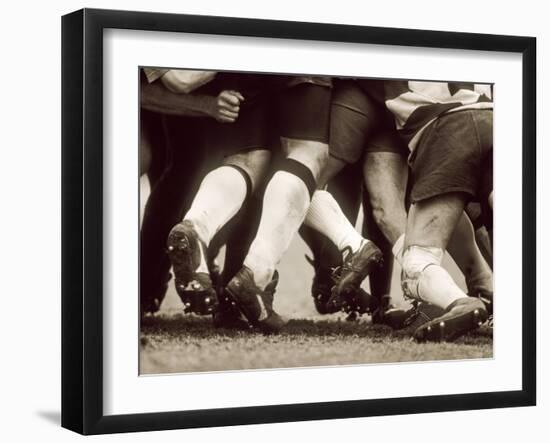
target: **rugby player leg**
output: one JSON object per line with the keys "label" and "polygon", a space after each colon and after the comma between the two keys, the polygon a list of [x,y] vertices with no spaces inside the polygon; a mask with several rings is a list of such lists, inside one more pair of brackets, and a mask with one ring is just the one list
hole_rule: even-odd
{"label": "rugby player leg", "polygon": [[412,205],[409,213],[402,261],[403,265],[402,284],[404,292],[407,296],[436,306],[444,310],[444,314],[420,326],[413,334],[418,341],[430,340],[451,340],[475,328],[486,320],[488,316],[483,303],[476,297],[469,297],[461,290],[448,273],[441,265],[445,249],[461,216],[467,195],[462,193],[449,193],[424,200]]}
{"label": "rugby player leg", "polygon": [[[263,190],[266,172],[270,169],[266,163],[269,159],[269,151],[260,151],[246,159],[242,154],[226,159],[228,163],[242,167],[249,171],[253,185],[251,195],[247,197],[240,210],[216,235],[213,243],[226,244],[223,270],[219,279],[218,294],[219,304],[213,315],[213,323],[216,328],[247,329],[251,326],[229,297],[224,289],[228,282],[241,268],[251,243],[257,231],[261,215],[262,207],[261,195]],[[212,252],[212,242],[208,252]]]}
{"label": "rugby player leg", "polygon": [[444,310],[443,314],[417,328],[413,336],[418,340],[452,340],[481,325],[489,316],[484,303],[477,297],[470,297],[462,291],[441,265],[444,253],[462,215],[466,202],[478,195],[479,190],[483,156],[492,149],[492,110],[469,110],[443,116],[426,129],[417,147],[411,168],[412,174],[411,206],[408,216],[406,234],[402,252],[396,250],[396,258],[402,262],[402,285],[405,295],[411,298],[429,303]]}
{"label": "rugby player leg", "polygon": [[493,265],[492,248],[487,227],[485,224],[486,221],[483,212],[482,205],[478,202],[471,202],[465,207],[465,212],[473,225],[475,238],[476,242],[481,253],[491,270],[493,269]]}
{"label": "rugby player leg", "polygon": [[258,232],[245,260],[245,265],[254,270],[254,280],[257,286],[261,288],[265,287],[270,281],[277,264],[288,247],[294,235],[303,221],[308,209],[321,171],[328,157],[328,144],[319,141],[284,138],[282,142],[286,157],[281,168],[275,173],[266,188],[263,204],[263,211]]}
{"label": "rugby player leg", "polygon": [[365,185],[367,189],[374,219],[388,241],[395,244],[401,235],[405,232],[407,216],[405,205],[405,197],[408,168],[405,157],[401,154],[392,152],[368,152],[365,159],[364,172]]}
{"label": "rugby player leg", "polygon": [[[320,190],[325,186],[328,191],[333,195],[338,194],[336,198],[346,216],[351,220],[356,220],[359,208],[359,201],[360,187],[358,183],[359,178],[357,172],[353,166],[342,160],[329,154],[329,158],[326,166],[323,170],[318,186]],[[317,272],[321,266],[330,273],[330,269],[341,265],[341,257],[338,250],[324,235],[303,223],[299,230],[299,234],[310,249],[313,255],[313,259],[307,258],[314,268],[317,276]],[[320,257],[325,252],[323,261]],[[339,174],[345,169],[345,173]],[[328,291],[330,296],[330,290],[331,284]]]}
{"label": "rugby player leg", "polygon": [[[368,152],[365,161],[365,180],[373,210],[374,217],[378,225],[388,239],[399,248],[398,240],[405,231],[406,225],[405,196],[406,181],[408,174],[408,168],[405,156],[392,152]],[[471,224],[465,213],[462,214],[450,240],[447,248],[466,278],[470,295],[482,297],[483,300],[492,300],[492,273],[477,246]]]}
{"label": "rugby player leg", "polygon": [[[407,215],[405,205],[405,198],[408,169],[406,157],[402,151],[402,143],[395,138],[384,139],[374,140],[373,145],[366,153],[364,164],[364,176],[367,198],[376,227],[383,233],[384,241],[377,241],[384,252],[384,263],[387,268],[383,274],[383,281],[379,284],[385,291],[381,300],[380,307],[373,320],[386,323],[395,328],[401,327],[411,314],[408,309],[397,309],[389,296],[393,258],[392,246],[396,244],[405,231]],[[373,280],[371,276],[371,289],[373,286]],[[396,149],[390,149],[393,143]],[[377,277],[378,273],[372,276]]]}
{"label": "rugby player leg", "polygon": [[486,229],[491,247],[491,256],[492,254],[493,230],[493,193],[494,195],[493,186],[493,154],[492,149],[486,154],[482,164],[482,173],[479,199],[481,203],[482,218],[484,226]]}
{"label": "rugby player leg", "polygon": [[[153,144],[153,157],[158,149],[167,150],[169,160],[165,168],[153,186],[144,210],[140,234],[140,289],[141,309],[142,313],[155,312],[159,309],[165,294],[170,276],[170,262],[166,253],[166,238],[172,227],[179,220],[190,203],[189,197],[195,192],[203,163],[200,132],[188,117],[163,116],[163,127],[166,131],[166,145]],[[160,136],[153,139],[160,142]]]}
{"label": "rugby player leg", "polygon": [[477,244],[472,224],[468,216],[463,212],[455,229],[447,247],[448,251],[462,272],[465,278],[469,295],[480,297],[490,309],[493,297],[493,275],[491,269],[482,254]]}
{"label": "rugby player leg", "polygon": [[[468,215],[464,212],[448,246],[448,250],[465,276],[469,295],[480,297],[491,317],[493,312],[493,276],[491,267],[484,257],[479,247]],[[492,123],[492,111],[480,111],[473,114],[475,122],[479,125],[480,143],[481,147],[480,151],[481,155],[479,165],[477,190],[475,200],[480,202],[479,226],[484,228],[485,236],[489,254],[489,259],[492,259],[492,237],[493,215],[492,207],[493,177]]]}
{"label": "rugby player leg", "polygon": [[[207,143],[214,156],[223,158],[220,166],[210,171],[203,179],[189,209],[184,216],[182,221],[173,227],[167,239],[168,252],[174,269],[176,280],[176,288],[187,310],[201,314],[213,313],[217,304],[217,295],[208,268],[214,254],[208,254],[208,247],[214,235],[236,215],[259,180],[259,174],[264,173],[261,167],[269,162],[270,153],[265,149],[264,133],[257,130],[265,113],[265,108],[258,102],[251,100],[251,104],[241,109],[240,103],[245,99],[239,92],[232,92],[223,101],[223,109],[232,121],[208,121],[206,130]],[[243,75],[234,77],[230,76],[218,87],[225,90],[231,81],[254,82],[257,77]]]}
{"label": "rugby player leg", "polygon": [[369,284],[371,296],[371,302],[369,310],[373,323],[384,323],[396,328],[395,315],[404,313],[403,309],[397,309],[392,301],[391,294],[391,286],[392,280],[394,259],[392,249],[392,245],[386,238],[375,221],[372,210],[368,193],[364,188],[363,197],[363,217],[362,233],[363,237],[368,238],[381,248],[383,256],[383,263],[379,270],[369,275]]}
{"label": "rugby player leg", "polygon": [[[228,156],[224,160],[223,165],[211,171],[204,177],[189,209],[181,222],[174,227],[168,237],[168,249],[176,275],[176,286],[180,295],[191,297],[195,295],[205,301],[198,313],[213,313],[217,299],[209,271],[207,251],[213,236],[236,215],[266,170],[270,157],[269,151],[260,148]],[[183,303],[196,312],[192,299]]]}
{"label": "rugby player leg", "polygon": [[276,267],[304,219],[321,173],[328,157],[328,134],[330,91],[329,87],[308,83],[304,83],[289,88],[278,94],[276,106],[280,129],[281,143],[285,156],[279,167],[267,184],[263,199],[263,208],[258,231],[250,247],[243,266],[226,287],[226,292],[251,324],[266,333],[278,332],[285,322],[273,309],[273,296],[277,282]]}
{"label": "rugby player leg", "polygon": [[167,146],[166,135],[164,129],[163,117],[161,114],[144,109],[140,109],[140,126],[139,149],[139,175],[147,174],[151,189],[152,189],[168,165]]}
{"label": "rugby player leg", "polygon": [[[354,310],[360,291],[360,285],[364,278],[381,262],[381,252],[373,243],[363,238],[356,230],[331,193],[319,189],[313,196],[304,224],[320,232],[332,242],[340,253],[338,260],[343,263],[333,275],[335,284],[325,309],[330,312],[341,309]],[[335,177],[344,166],[357,163],[363,154],[366,141],[377,124],[378,117],[373,104],[353,80],[339,80],[334,82],[334,92],[331,105],[330,132],[330,155],[329,160],[320,177],[320,187]],[[360,183],[355,183],[356,192],[361,193]],[[358,214],[355,210],[353,222]]]}
{"label": "rugby player leg", "polygon": [[[314,277],[312,282],[311,293],[317,311],[323,315],[337,311],[334,307],[329,307],[327,303],[330,298],[332,289],[335,283],[333,276],[335,271],[343,264],[342,255],[334,243],[318,231],[304,224],[301,228],[300,233],[308,229],[310,238],[318,239],[319,245],[316,249],[306,241],[312,250],[314,259],[311,261],[314,267]],[[330,155],[326,170],[331,169],[337,172],[324,176],[330,178],[327,184],[327,190],[338,203],[347,219],[354,223],[357,219],[360,206],[362,189],[361,185],[362,177],[360,163],[348,164]],[[369,311],[371,298],[366,292],[361,291],[357,298],[356,311],[362,314]],[[343,163],[344,167],[330,168],[337,162]],[[352,319],[357,316],[355,314],[348,318]]]}
{"label": "rugby player leg", "polygon": [[327,304],[328,309],[343,310],[347,312],[354,312],[358,310],[357,301],[361,283],[373,270],[380,266],[382,259],[382,254],[378,247],[371,241],[363,238],[349,221],[332,195],[328,191],[318,190],[314,194],[305,221],[307,225],[315,229],[327,237],[339,250],[342,257],[342,266],[336,270],[334,274],[335,284],[331,292],[331,296]]}

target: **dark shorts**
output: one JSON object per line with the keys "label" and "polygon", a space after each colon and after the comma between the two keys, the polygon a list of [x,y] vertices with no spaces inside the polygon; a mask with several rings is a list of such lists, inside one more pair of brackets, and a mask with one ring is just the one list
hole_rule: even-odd
{"label": "dark shorts", "polygon": [[225,74],[216,79],[206,92],[213,96],[224,90],[232,89],[240,92],[246,99],[241,105],[238,119],[233,123],[220,123],[208,118],[205,136],[210,149],[222,153],[226,156],[253,149],[268,149],[279,144],[273,142],[280,137],[328,143],[331,89],[330,82],[310,81],[304,77],[300,80],[285,76],[253,74]]}
{"label": "dark shorts", "polygon": [[448,193],[455,192],[466,193],[472,199],[478,199],[483,205],[493,188],[492,167],[493,143],[493,110],[466,110],[447,114],[440,117],[431,124],[424,132],[411,158],[411,199],[412,203]]}
{"label": "dark shorts", "polygon": [[351,164],[356,162],[367,152],[392,152],[407,156],[409,151],[406,146],[395,130],[394,119],[384,106],[377,103],[364,92],[354,80],[335,80],[331,105],[330,142],[330,155]]}

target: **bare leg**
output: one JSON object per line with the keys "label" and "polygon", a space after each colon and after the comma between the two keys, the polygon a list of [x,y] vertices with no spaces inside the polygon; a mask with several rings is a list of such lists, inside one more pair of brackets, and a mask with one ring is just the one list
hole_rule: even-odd
{"label": "bare leg", "polygon": [[[406,158],[399,154],[391,152],[367,152],[363,166],[363,173],[366,191],[363,206],[365,214],[364,229],[364,236],[375,242],[380,248],[384,255],[384,265],[379,271],[369,276],[371,291],[373,295],[378,297],[382,304],[382,297],[390,294],[394,258],[392,248],[398,238],[404,234],[406,227],[405,193],[408,170]],[[391,305],[391,298],[387,300]]]}
{"label": "bare leg", "polygon": [[318,188],[321,189],[341,172],[348,164],[344,161],[331,155],[330,155],[327,162],[325,167],[322,169],[320,177],[318,183]]}
{"label": "bare leg", "polygon": [[483,302],[476,297],[468,297],[456,284],[451,277],[441,266],[444,251],[463,212],[465,195],[456,193],[450,193],[431,198],[413,205],[409,213],[403,258],[402,287],[407,296],[429,303],[444,310],[442,315],[422,325],[415,330],[414,336],[418,341],[433,340],[452,340],[465,333],[476,328],[489,317]]}
{"label": "bare leg", "polygon": [[412,205],[409,213],[406,230],[405,249],[412,245],[417,246],[436,247],[445,249],[462,214],[465,202],[465,196],[459,193],[451,193],[439,196]]}
{"label": "bare leg", "polygon": [[394,265],[394,259],[392,249],[392,245],[387,239],[380,229],[374,218],[368,193],[365,189],[363,195],[363,211],[364,219],[362,229],[362,234],[364,238],[368,238],[378,246],[382,252],[383,256],[383,262],[381,266],[377,271],[370,274],[369,279],[370,292],[376,301],[376,305],[372,311],[372,322],[377,323],[384,322],[384,314],[391,304],[391,287]]}
{"label": "bare leg", "polygon": [[467,215],[464,212],[460,217],[457,226],[450,239],[447,249],[464,275],[470,294],[475,295],[476,290],[483,289],[492,292],[492,273],[490,267],[483,257],[476,241],[472,225]]}
{"label": "bare leg", "polygon": [[441,262],[444,252],[463,211],[465,200],[465,195],[457,193],[450,193],[419,202],[411,206],[408,217],[403,258],[403,274],[402,283],[405,294],[410,297],[433,304],[444,309],[460,298],[468,297],[460,289],[449,275],[441,266]]}
{"label": "bare leg", "polygon": [[374,218],[380,229],[392,245],[405,232],[407,216],[405,205],[405,194],[408,171],[406,160],[402,155],[390,152],[372,152],[367,154],[364,166],[364,173],[365,183],[369,196]]}
{"label": "bare leg", "polygon": [[267,174],[271,158],[271,153],[269,150],[261,149],[256,149],[254,150],[238,153],[226,157],[223,162],[224,165],[233,165],[241,168],[247,173],[251,181],[251,191],[254,192],[260,187]]}

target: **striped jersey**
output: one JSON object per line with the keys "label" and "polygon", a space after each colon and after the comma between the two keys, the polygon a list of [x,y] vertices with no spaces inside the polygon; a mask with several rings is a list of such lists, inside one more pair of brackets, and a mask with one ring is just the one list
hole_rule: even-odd
{"label": "striped jersey", "polygon": [[384,96],[386,107],[394,114],[397,130],[407,143],[412,152],[426,127],[440,116],[447,113],[470,109],[493,109],[492,88],[491,84],[480,84],[460,82],[398,81],[394,80],[386,80],[384,84]]}

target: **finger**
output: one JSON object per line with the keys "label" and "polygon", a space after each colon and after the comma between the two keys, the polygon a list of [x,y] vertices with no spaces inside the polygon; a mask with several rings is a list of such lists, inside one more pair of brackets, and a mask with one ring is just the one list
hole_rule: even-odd
{"label": "finger", "polygon": [[226,123],[232,123],[236,121],[236,118],[232,118],[224,116],[219,116],[218,119],[219,122]]}
{"label": "finger", "polygon": [[222,92],[224,92],[236,98],[240,101],[244,101],[245,99],[243,95],[238,91],[234,90],[226,90]]}
{"label": "finger", "polygon": [[240,107],[238,106],[234,106],[226,102],[223,102],[223,101],[219,103],[219,109],[221,110],[225,110],[236,113],[239,113],[240,109]]}
{"label": "finger", "polygon": [[245,100],[243,95],[240,92],[236,91],[230,91],[231,93],[241,101],[244,101]]}
{"label": "finger", "polygon": [[240,105],[241,99],[235,94],[239,94],[234,91],[224,91],[221,96],[222,100],[223,100],[229,103],[234,106],[236,106]]}
{"label": "finger", "polygon": [[238,117],[238,112],[234,112],[227,110],[224,109],[220,109],[219,114],[222,116],[235,119]]}
{"label": "finger", "polygon": [[239,112],[239,105],[234,105],[226,101],[224,97],[220,96],[220,97],[217,102],[218,109],[225,109],[234,112]]}

